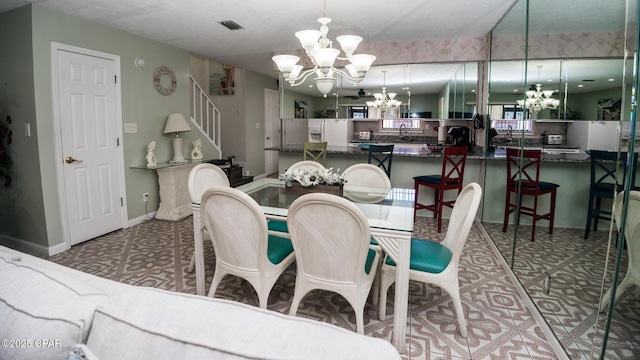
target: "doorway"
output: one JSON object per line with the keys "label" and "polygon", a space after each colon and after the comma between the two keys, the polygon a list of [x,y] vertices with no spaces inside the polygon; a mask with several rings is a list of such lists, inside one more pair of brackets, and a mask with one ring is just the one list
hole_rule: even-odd
{"label": "doorway", "polygon": [[124,193],[123,152],[120,144],[122,136],[119,73],[119,56],[112,55],[61,44],[52,43],[52,87],[55,136],[59,196],[66,248],[79,243],[125,227],[127,218]]}
{"label": "doorway", "polygon": [[[280,124],[279,93],[276,91],[265,89],[265,148],[280,146]],[[273,174],[278,172],[278,151],[271,151],[265,150],[265,175]]]}

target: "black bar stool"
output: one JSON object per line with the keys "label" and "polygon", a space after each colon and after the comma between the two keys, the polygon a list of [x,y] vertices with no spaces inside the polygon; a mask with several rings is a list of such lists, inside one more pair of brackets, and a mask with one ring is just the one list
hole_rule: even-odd
{"label": "black bar stool", "polygon": [[[616,193],[624,190],[626,176],[626,172],[629,167],[627,163],[628,152],[620,152],[620,157],[618,160],[618,152],[601,150],[589,150],[586,152],[590,155],[591,165],[591,174],[587,220],[585,230],[584,239],[588,239],[592,224],[593,222],[593,230],[597,232],[598,220],[604,220],[611,221],[611,210],[601,209],[601,199],[614,199]],[[635,152],[631,164],[634,187],[635,185],[635,174],[638,155]]]}
{"label": "black bar stool", "polygon": [[373,144],[369,146],[368,163],[375,165],[383,169],[387,175],[390,180],[391,174],[391,168],[393,156],[394,145],[375,145]]}

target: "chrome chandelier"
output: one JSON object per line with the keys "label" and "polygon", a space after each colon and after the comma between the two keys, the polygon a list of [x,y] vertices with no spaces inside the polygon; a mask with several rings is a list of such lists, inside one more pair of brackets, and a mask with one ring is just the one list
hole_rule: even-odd
{"label": "chrome chandelier", "polygon": [[387,69],[382,71],[384,77],[382,91],[381,93],[374,93],[373,95],[375,99],[374,101],[366,101],[367,106],[384,110],[391,108],[396,108],[402,104],[402,102],[398,100],[395,100],[397,93],[386,93],[386,75]]}
{"label": "chrome chandelier", "polygon": [[559,105],[560,101],[551,97],[554,92],[553,90],[542,90],[542,85],[540,82],[540,70],[542,67],[542,65],[538,65],[538,83],[535,84],[535,90],[529,90],[525,92],[527,98],[523,99],[517,100],[518,105],[522,108],[529,108],[533,109],[536,113],[541,110],[549,108],[556,109]]}
{"label": "chrome chandelier", "polygon": [[[352,85],[358,85],[377,57],[367,54],[353,54],[363,37],[352,35],[343,35],[336,38],[346,57],[339,57],[341,51],[332,47],[332,41],[326,38],[329,30],[328,25],[332,20],[326,16],[326,1],[323,8],[323,16],[317,20],[321,25],[319,30],[303,30],[295,33],[314,67],[303,71],[303,66],[297,64],[300,58],[293,55],[277,55],[272,58],[285,79],[292,86],[301,85],[310,75],[315,75],[314,80],[317,88],[326,98],[328,93],[332,90],[336,75],[340,76]],[[334,66],[336,59],[350,61],[342,70]]]}

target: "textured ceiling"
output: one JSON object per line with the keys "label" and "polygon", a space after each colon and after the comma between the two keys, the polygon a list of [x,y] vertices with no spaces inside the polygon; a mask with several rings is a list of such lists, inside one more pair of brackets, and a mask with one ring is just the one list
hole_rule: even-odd
{"label": "textured ceiling", "polygon": [[[301,48],[294,33],[299,30],[320,28],[316,20],[325,13],[331,18],[329,38],[344,34],[360,35],[369,43],[447,38],[460,38],[484,36],[490,31],[516,0],[400,0],[375,2],[362,0],[326,0],[326,12],[321,0],[296,1],[292,0],[62,0],[1,0],[0,13],[30,3],[34,3],[178,47],[208,59],[276,77],[271,57],[274,51],[285,51]],[[246,29],[231,31],[217,23],[224,20],[233,20]]]}
{"label": "textured ceiling", "polygon": [[[378,2],[359,0],[340,1],[334,0],[143,0],[0,0],[0,13],[28,4],[34,3],[181,48],[199,56],[271,76],[277,77],[271,57],[274,52],[295,50],[301,48],[294,32],[305,29],[318,29],[317,18],[323,15],[331,18],[329,37],[333,39],[338,35],[351,34],[364,36],[363,43],[402,42],[415,40],[480,37],[486,35],[500,22],[499,33],[523,33],[524,1],[512,0],[401,0]],[[535,0],[530,3],[530,33],[582,32],[586,28],[595,31],[619,30],[624,27],[622,16],[627,0],[602,1],[598,0],[582,0],[560,6],[557,0]],[[415,85],[421,71],[429,72],[432,81],[428,92],[441,88],[458,68],[456,64],[431,64],[419,70],[413,65],[411,81]],[[398,74],[399,80],[394,79],[394,73],[401,74],[406,72],[403,66],[375,66],[359,87],[371,88],[382,85],[382,70],[388,70],[386,81],[400,83],[407,78]],[[597,67],[573,60],[570,74],[578,79],[609,76],[607,66],[613,66],[619,74],[620,64],[599,63]],[[231,19],[246,29],[231,31],[217,22]],[[514,78],[510,73],[501,74],[501,66],[494,66],[492,70],[492,82],[503,76]],[[511,91],[512,84],[505,80],[502,87],[493,87],[492,91]],[[554,70],[557,75],[556,64],[545,64],[542,73]],[[537,69],[529,69],[528,79],[537,79]],[[504,16],[512,8],[521,15]],[[318,92],[300,87],[298,91]],[[635,1],[629,1],[630,6],[635,6]]]}

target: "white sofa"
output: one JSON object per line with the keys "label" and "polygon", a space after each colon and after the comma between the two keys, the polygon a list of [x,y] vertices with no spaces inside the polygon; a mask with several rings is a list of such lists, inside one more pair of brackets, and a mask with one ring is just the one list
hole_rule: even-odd
{"label": "white sofa", "polygon": [[377,359],[401,359],[394,347],[387,341],[366,336],[333,325],[302,318],[290,316],[240,303],[149,288],[135,287],[98,277],[0,246],[0,359],[119,359]]}

